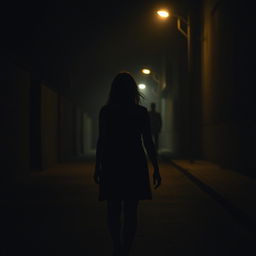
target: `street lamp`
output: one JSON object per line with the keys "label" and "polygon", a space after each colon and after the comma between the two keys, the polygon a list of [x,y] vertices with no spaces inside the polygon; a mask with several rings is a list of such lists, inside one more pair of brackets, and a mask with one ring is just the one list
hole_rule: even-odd
{"label": "street lamp", "polygon": [[148,75],[151,73],[151,70],[147,68],[144,68],[141,70],[143,74]]}
{"label": "street lamp", "polygon": [[144,84],[139,84],[138,86],[140,90],[144,90],[146,87],[146,85]]}
{"label": "street lamp", "polygon": [[[191,32],[190,17],[188,14],[187,18],[185,18],[172,12],[172,14],[171,16],[175,17],[177,20],[177,28],[187,40],[187,56],[188,74],[188,80],[190,84],[191,82],[191,58],[190,60],[191,54]],[[164,14],[161,9],[160,11],[157,11],[158,16],[163,20],[167,19],[170,15]],[[190,143],[190,147],[193,147],[193,144],[191,140]],[[194,134],[190,134],[190,140],[192,139],[193,135]],[[194,162],[191,158],[190,161],[192,163]],[[184,30],[183,28],[185,25],[186,29]],[[190,132],[192,132],[192,129],[190,129]],[[169,12],[165,10],[165,11],[169,13]]]}
{"label": "street lamp", "polygon": [[162,9],[160,10],[158,10],[157,13],[160,17],[164,19],[169,17],[170,13],[169,15],[169,11]]}
{"label": "street lamp", "polygon": [[[170,15],[170,11],[161,9],[157,11],[157,15],[162,19],[166,19],[170,16],[174,16],[173,17],[177,18],[177,29],[186,37],[187,41],[187,53],[188,65],[188,69],[190,69],[190,52],[191,42],[190,44],[191,38],[191,33],[190,22],[190,18],[188,15],[187,19],[183,17],[172,12],[171,15]],[[183,23],[186,27],[185,31],[182,26]]]}

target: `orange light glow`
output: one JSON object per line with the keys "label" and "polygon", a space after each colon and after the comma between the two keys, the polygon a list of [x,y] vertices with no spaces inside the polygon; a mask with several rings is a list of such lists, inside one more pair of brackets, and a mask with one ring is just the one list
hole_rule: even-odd
{"label": "orange light glow", "polygon": [[158,10],[157,13],[160,17],[164,19],[169,17],[170,16],[169,11],[162,9],[160,10]]}
{"label": "orange light glow", "polygon": [[151,70],[146,68],[144,69],[142,69],[142,73],[147,75],[151,73]]}

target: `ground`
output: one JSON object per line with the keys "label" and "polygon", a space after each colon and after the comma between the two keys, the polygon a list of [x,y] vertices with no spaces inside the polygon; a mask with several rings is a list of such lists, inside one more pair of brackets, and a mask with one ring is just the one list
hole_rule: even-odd
{"label": "ground", "polygon": [[[3,190],[1,197],[2,218],[1,230],[2,236],[1,256],[13,255],[42,256],[59,255],[64,256],[68,255],[77,256],[84,255],[107,256],[111,255],[111,243],[106,224],[106,203],[98,201],[98,186],[92,182],[92,174],[94,165],[92,162],[84,163],[61,164],[44,172],[34,173],[26,180],[9,186]],[[213,198],[202,190],[169,162],[159,164],[163,183],[157,190],[153,190],[153,200],[140,202],[139,209],[139,225],[131,256],[152,255],[166,256],[201,255],[211,256],[248,255],[256,255],[253,235],[231,215]]]}

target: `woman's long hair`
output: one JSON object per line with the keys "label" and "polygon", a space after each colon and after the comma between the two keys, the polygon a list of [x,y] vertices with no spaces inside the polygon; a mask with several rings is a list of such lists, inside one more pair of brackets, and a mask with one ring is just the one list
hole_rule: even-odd
{"label": "woman's long hair", "polygon": [[138,89],[137,85],[134,79],[129,73],[125,72],[120,72],[122,73],[117,74],[112,83],[111,87],[107,104],[139,104],[141,96],[142,97],[143,97],[140,93]]}

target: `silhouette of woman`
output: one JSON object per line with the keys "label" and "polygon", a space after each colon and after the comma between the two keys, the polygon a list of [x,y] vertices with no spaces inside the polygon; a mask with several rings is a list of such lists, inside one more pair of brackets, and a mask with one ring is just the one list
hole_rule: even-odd
{"label": "silhouette of woman", "polygon": [[[139,200],[152,199],[148,170],[147,161],[142,144],[142,140],[154,169],[153,176],[153,183],[156,188],[160,186],[161,180],[155,149],[152,139],[149,116],[146,108],[139,105],[140,98],[141,96],[135,81],[132,76],[128,73],[123,72],[118,74],[114,79],[111,86],[108,102],[101,110],[99,116],[99,135],[97,144],[96,161],[94,176],[94,180],[99,186],[99,201],[107,200],[108,225],[113,244],[113,256],[125,256],[129,255],[134,236],[136,232],[137,222],[137,208]],[[124,221],[122,231],[121,228],[121,214],[123,211]]]}

